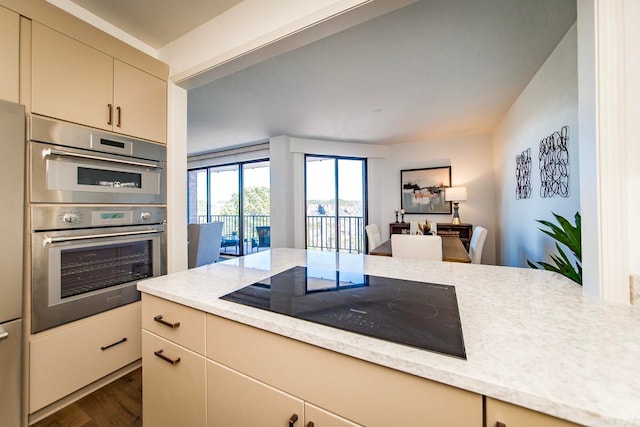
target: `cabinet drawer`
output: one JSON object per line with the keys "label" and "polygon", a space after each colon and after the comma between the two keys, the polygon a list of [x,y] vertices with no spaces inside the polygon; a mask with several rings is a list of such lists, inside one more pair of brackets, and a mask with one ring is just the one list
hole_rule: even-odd
{"label": "cabinet drawer", "polygon": [[204,355],[205,349],[205,329],[206,317],[204,312],[156,297],[143,293],[142,296],[142,327],[147,330],[198,353]]}
{"label": "cabinet drawer", "polygon": [[65,327],[42,334],[40,339],[36,334],[30,343],[30,391],[29,412],[31,413],[139,359],[141,355],[140,302],[94,316],[93,320],[84,320],[77,322],[77,326]]}
{"label": "cabinet drawer", "polygon": [[143,331],[143,422],[145,426],[204,426],[206,421],[206,363],[204,357],[146,331]]}

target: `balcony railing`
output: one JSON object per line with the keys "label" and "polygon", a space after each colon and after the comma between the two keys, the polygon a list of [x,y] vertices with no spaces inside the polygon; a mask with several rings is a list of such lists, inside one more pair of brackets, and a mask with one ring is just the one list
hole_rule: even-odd
{"label": "balcony railing", "polygon": [[[312,215],[307,217],[307,248],[316,250],[329,251],[335,251],[338,246],[340,252],[365,253],[365,239],[363,217],[357,216],[341,216],[337,218],[339,227],[338,235],[336,239],[336,217],[324,215]],[[265,226],[270,226],[270,215],[245,215],[244,220],[244,253],[264,249],[256,246],[256,242],[259,240],[256,227]],[[224,222],[223,231],[223,241],[227,238],[227,243],[232,242],[230,238],[237,235],[239,220],[239,215],[211,215],[209,221],[220,221]],[[223,252],[231,254],[238,254],[239,240],[236,244],[223,246]],[[202,223],[207,221],[206,215],[198,216],[198,221]]]}
{"label": "balcony railing", "polygon": [[[338,248],[340,252],[359,253],[365,253],[363,217],[357,216],[339,216],[337,220],[335,216],[317,215],[307,216],[307,248],[328,251],[334,251]],[[336,236],[336,219],[338,223],[338,235]]]}

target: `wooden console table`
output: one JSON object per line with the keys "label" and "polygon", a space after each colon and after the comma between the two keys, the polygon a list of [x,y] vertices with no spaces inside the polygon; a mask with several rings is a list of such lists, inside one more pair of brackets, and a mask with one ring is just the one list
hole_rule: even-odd
{"label": "wooden console table", "polygon": [[466,223],[459,224],[443,223],[437,223],[437,234],[442,236],[449,234],[453,232],[458,232],[457,236],[459,237],[463,244],[466,250],[468,251],[473,230],[473,225]]}
{"label": "wooden console table", "polygon": [[389,224],[389,234],[409,234],[410,232],[410,223],[408,222],[393,222]]}

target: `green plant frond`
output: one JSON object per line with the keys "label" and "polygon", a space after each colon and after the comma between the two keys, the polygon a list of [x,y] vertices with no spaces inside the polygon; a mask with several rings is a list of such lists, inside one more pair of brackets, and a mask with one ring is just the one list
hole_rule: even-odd
{"label": "green plant frond", "polygon": [[[555,272],[563,275],[579,284],[582,284],[581,245],[581,217],[578,211],[575,215],[575,226],[563,217],[552,212],[558,224],[553,223],[545,220],[535,220],[539,223],[548,228],[548,230],[540,228],[541,231],[555,240],[555,244],[558,254],[549,255],[555,265],[543,262],[538,262],[539,266],[528,260],[527,263],[531,268],[542,269]],[[574,255],[576,259],[576,266],[574,267],[571,261],[559,244],[566,246]]]}
{"label": "green plant frond", "polygon": [[558,222],[561,226],[564,233],[563,234],[568,242],[564,244],[578,257],[581,258],[581,232],[580,217],[579,213],[576,213],[576,226],[573,226],[568,220],[561,216],[554,213],[553,214]]}

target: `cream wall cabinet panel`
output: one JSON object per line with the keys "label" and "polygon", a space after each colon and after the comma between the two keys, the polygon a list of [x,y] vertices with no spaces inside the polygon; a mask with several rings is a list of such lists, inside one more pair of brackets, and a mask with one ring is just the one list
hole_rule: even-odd
{"label": "cream wall cabinet panel", "polygon": [[207,358],[240,372],[248,376],[357,423],[369,426],[416,425],[483,426],[482,396],[370,363],[212,315],[207,315]]}
{"label": "cream wall cabinet panel", "polygon": [[55,330],[48,331],[32,336],[30,344],[30,387],[29,414],[141,358],[141,331],[140,326],[141,304],[138,302],[95,316],[96,320],[84,319],[71,326],[66,325]]}
{"label": "cream wall cabinet panel", "polygon": [[207,425],[211,427],[220,426],[246,426],[279,427],[289,425],[304,426],[304,402],[294,397],[216,363],[207,361]]}
{"label": "cream wall cabinet panel", "polygon": [[487,397],[486,400],[486,427],[496,427],[504,425],[506,427],[537,427],[541,426],[548,427],[577,427],[578,425],[570,422],[514,405]]}
{"label": "cream wall cabinet panel", "polygon": [[39,114],[106,130],[164,143],[166,139],[167,86],[166,82],[39,23],[33,21],[32,40],[32,111]]}
{"label": "cream wall cabinet panel", "polygon": [[32,29],[32,112],[106,130],[112,130],[112,120],[109,107],[113,97],[113,58],[101,52],[49,28],[37,22],[33,22]]}
{"label": "cream wall cabinet panel", "polygon": [[19,102],[19,14],[0,6],[0,98],[8,101],[15,102]]}
{"label": "cream wall cabinet panel", "polygon": [[205,355],[205,328],[206,318],[204,312],[143,293],[142,296],[142,328],[149,331],[164,338],[187,348],[197,353]]}
{"label": "cream wall cabinet panel", "polygon": [[114,100],[113,104],[116,109],[114,115],[115,126],[114,131],[155,141],[166,142],[167,112],[167,84],[162,80],[118,60],[114,60]]}
{"label": "cream wall cabinet panel", "polygon": [[143,335],[143,422],[145,426],[153,427],[160,426],[206,426],[206,363],[204,357],[144,330]]}
{"label": "cream wall cabinet panel", "polygon": [[314,405],[305,402],[305,420],[304,427],[358,427],[359,425],[351,422]]}

